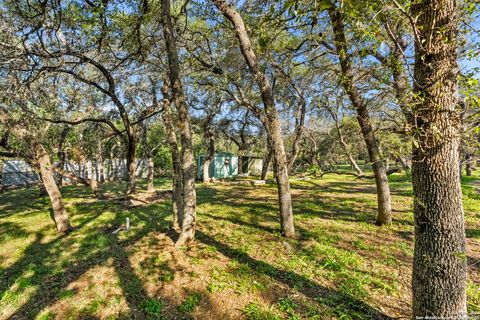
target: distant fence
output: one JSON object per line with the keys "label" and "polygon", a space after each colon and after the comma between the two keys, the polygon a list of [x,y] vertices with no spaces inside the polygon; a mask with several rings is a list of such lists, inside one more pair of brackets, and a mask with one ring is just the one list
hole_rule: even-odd
{"label": "distant fence", "polygon": [[[9,186],[17,186],[34,184],[40,182],[40,176],[32,169],[28,163],[22,160],[4,160],[2,170],[0,185]],[[72,172],[78,177],[87,178],[91,178],[92,176],[97,180],[99,180],[102,172],[102,166],[98,163],[94,161],[90,161],[83,163],[65,162],[64,170]],[[113,159],[104,161],[103,165],[103,172],[105,179],[119,180],[126,179],[128,175],[128,171],[126,163],[126,159]],[[136,160],[136,177],[146,177],[147,173],[147,161],[143,159]],[[67,178],[62,178],[67,184],[71,181]]]}
{"label": "distant fence", "polygon": [[3,161],[2,180],[1,184],[8,186],[27,185],[37,183],[40,181],[39,175],[23,160],[7,160]]}

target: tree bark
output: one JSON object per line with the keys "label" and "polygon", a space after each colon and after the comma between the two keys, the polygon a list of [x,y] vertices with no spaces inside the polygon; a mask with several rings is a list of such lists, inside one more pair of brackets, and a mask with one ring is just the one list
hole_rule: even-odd
{"label": "tree bark", "polygon": [[154,170],[155,168],[154,161],[153,157],[149,156],[147,161],[148,161],[147,183],[147,191],[149,192],[153,192],[155,191],[154,184]]}
{"label": "tree bark", "polygon": [[208,115],[207,119],[204,125],[205,137],[207,141],[208,149],[207,154],[204,160],[203,167],[203,183],[209,183],[210,181],[209,172],[209,168],[211,163],[214,159],[215,153],[215,136],[211,126],[211,121],[213,121],[214,114],[210,114],[212,115]]}
{"label": "tree bark", "polygon": [[175,244],[178,247],[183,245],[193,240],[195,235],[196,213],[196,201],[195,180],[196,174],[193,150],[192,135],[189,112],[186,103],[180,76],[180,67],[170,8],[170,0],[162,0],[161,4],[163,25],[163,29],[169,66],[169,78],[173,100],[177,110],[180,131],[183,192],[183,216],[180,235]]}
{"label": "tree bark", "polygon": [[[38,197],[42,198],[43,197],[48,196],[48,193],[43,180],[42,173],[39,166],[35,166],[38,168],[36,170],[41,182],[39,186],[39,190]],[[27,180],[27,187],[29,186],[29,182]]]}
{"label": "tree bark", "polygon": [[473,158],[471,154],[466,154],[465,160],[465,170],[466,176],[472,176],[472,158]]}
{"label": "tree bark", "polygon": [[288,174],[291,175],[294,167],[294,165],[300,151],[300,141],[303,136],[306,111],[307,107],[307,101],[302,91],[296,83],[286,71],[277,63],[273,62],[273,66],[277,68],[287,80],[293,89],[296,96],[299,100],[299,104],[297,110],[295,114],[295,128],[293,134],[292,143],[292,147],[289,154],[288,159],[287,165],[288,169]]}
{"label": "tree bark", "polygon": [[114,181],[113,170],[114,163],[113,160],[113,150],[114,146],[112,145],[110,148],[109,154],[109,158],[107,161],[107,180],[110,182]]}
{"label": "tree bark", "polygon": [[458,87],[457,42],[457,9],[455,0],[421,0],[412,4],[411,11],[416,20],[415,30],[414,101],[413,108],[415,119],[413,131],[414,133],[412,178],[413,184],[415,228],[415,242],[412,283],[413,295],[413,318],[428,317],[463,319],[467,317],[466,298],[466,276],[467,272],[465,244],[464,216],[458,164],[461,133],[460,113],[457,108],[458,100]]}
{"label": "tree bark", "polygon": [[295,125],[295,129],[293,135],[292,147],[291,149],[290,156],[288,159],[288,175],[292,174],[293,169],[294,165],[299,153],[300,149],[300,141],[303,135],[305,118],[307,103],[303,95],[291,80],[292,85],[301,99],[301,102],[297,111],[295,119],[296,124]]}
{"label": "tree bark", "polygon": [[72,230],[68,214],[66,211],[63,201],[62,196],[54,178],[50,157],[43,146],[37,142],[33,142],[33,147],[35,155],[42,177],[44,185],[52,204],[53,214],[53,218],[57,228],[58,232],[67,232]]}
{"label": "tree bark", "polygon": [[[70,126],[65,126],[60,135],[57,152],[59,160],[58,166],[64,169],[66,159],[66,155],[63,147],[67,136],[70,130]],[[63,183],[61,174],[58,178],[57,184],[60,188],[61,187]]]}
{"label": "tree bark", "polygon": [[409,165],[408,160],[400,156],[397,158],[405,172],[405,173],[410,174],[411,168],[410,163]]}
{"label": "tree bark", "polygon": [[272,153],[270,149],[271,148],[268,148],[264,156],[262,165],[261,180],[266,180],[269,166],[271,161]]}
{"label": "tree bark", "polygon": [[96,162],[98,166],[98,171],[99,179],[97,180],[101,183],[104,183],[105,181],[105,176],[104,157],[103,152],[102,143],[99,143],[98,146],[98,155],[96,159]]}
{"label": "tree bark", "polygon": [[128,133],[127,146],[127,168],[128,172],[127,181],[127,188],[126,193],[129,194],[134,194],[136,191],[136,177],[135,172],[136,166],[135,161],[136,145],[136,141],[134,135],[134,133],[130,133],[129,135]]}
{"label": "tree bark", "polygon": [[330,114],[334,120],[336,129],[339,137],[339,141],[342,146],[347,157],[352,166],[355,170],[356,171],[358,176],[363,176],[364,174],[363,172],[353,157],[350,151],[349,147],[344,138],[343,132],[340,125],[340,120],[339,122],[338,116],[331,108],[327,106],[327,110]]}
{"label": "tree bark", "polygon": [[386,169],[380,153],[379,146],[373,130],[368,109],[355,84],[354,76],[350,59],[348,55],[348,50],[343,21],[343,15],[333,2],[328,11],[334,34],[334,40],[336,49],[340,62],[342,77],[342,84],[351,102],[357,113],[357,117],[368,152],[375,178],[377,193],[378,212],[376,222],[379,225],[390,224],[392,220],[391,211],[391,198]]}
{"label": "tree bark", "polygon": [[386,32],[394,44],[394,48],[392,48],[389,57],[380,59],[381,63],[388,67],[391,70],[393,78],[393,86],[395,90],[395,97],[400,108],[406,119],[408,124],[412,123],[413,117],[411,108],[412,96],[412,89],[409,83],[407,74],[405,70],[405,64],[407,63],[405,53],[408,47],[408,43],[401,30],[403,30],[401,24],[397,23],[391,24],[388,17],[381,14],[380,16],[383,22]]}
{"label": "tree bark", "polygon": [[91,188],[92,192],[93,193],[95,197],[100,198],[103,196],[99,190],[98,185],[98,181],[92,178],[84,177],[80,177],[75,174],[75,173],[61,169],[60,167],[53,167],[52,170],[63,177],[70,179],[74,184],[80,183]]}
{"label": "tree bark", "polygon": [[243,164],[244,150],[240,150],[240,148],[237,153],[238,159],[238,174],[240,175],[244,173],[243,170]]}
{"label": "tree bark", "polygon": [[3,159],[0,159],[0,193],[3,192],[4,188],[3,171],[4,163]]}
{"label": "tree bark", "polygon": [[91,175],[89,180],[92,191],[97,198],[99,194],[98,189],[98,181],[96,177],[96,172],[94,164],[93,166],[93,161],[91,161],[91,166],[90,171]]}
{"label": "tree bark", "polygon": [[288,171],[288,164],[282,135],[280,122],[274,99],[272,88],[266,75],[260,70],[259,65],[243,20],[239,13],[227,4],[225,0],[211,0],[228,20],[233,24],[242,54],[260,89],[262,100],[264,107],[266,129],[271,141],[271,146],[273,151],[274,163],[274,169],[276,176],[278,191],[280,224],[285,237],[295,237],[295,232]]}
{"label": "tree bark", "polygon": [[180,232],[183,218],[183,182],[181,161],[173,120],[170,100],[168,98],[168,90],[167,86],[162,87],[163,98],[163,110],[162,117],[167,135],[167,143],[169,144],[172,158],[173,169],[172,182],[172,208],[173,214],[172,223],[172,227],[175,231]]}

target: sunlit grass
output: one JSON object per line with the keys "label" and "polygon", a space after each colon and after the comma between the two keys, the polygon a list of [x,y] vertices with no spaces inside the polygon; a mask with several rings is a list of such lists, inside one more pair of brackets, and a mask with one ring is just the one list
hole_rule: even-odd
{"label": "sunlit grass", "polygon": [[[97,201],[83,186],[69,186],[62,189],[66,205],[76,229],[66,236],[56,234],[51,218],[48,198],[37,198],[37,189],[21,189],[0,194],[0,320],[13,316],[26,319],[75,319],[94,318],[109,319],[234,318],[263,319],[380,319],[390,317],[409,317],[411,264],[413,253],[413,220],[410,178],[397,174],[390,176],[393,197],[394,217],[393,226],[375,227],[376,201],[373,181],[341,175],[326,175],[323,179],[291,180],[298,239],[286,239],[281,237],[277,212],[276,190],[273,184],[253,186],[232,182],[197,186],[198,203],[197,240],[191,248],[173,249],[169,231],[170,205],[166,200],[135,208],[124,206],[119,199],[124,191],[124,185],[109,183],[101,186],[111,200]],[[479,252],[480,222],[477,215],[480,204],[478,177],[463,179],[464,202],[469,251],[469,311],[479,311]],[[111,233],[129,217],[132,229],[116,234]],[[168,179],[158,179],[156,183],[157,190],[168,190],[171,184]],[[143,180],[138,189],[146,189]]]}

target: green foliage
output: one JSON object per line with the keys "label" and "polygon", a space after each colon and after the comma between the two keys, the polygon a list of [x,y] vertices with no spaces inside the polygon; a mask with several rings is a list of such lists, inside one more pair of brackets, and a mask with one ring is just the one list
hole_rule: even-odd
{"label": "green foliage", "polygon": [[289,298],[287,297],[288,298],[284,298],[280,299],[278,303],[279,307],[280,310],[289,314],[293,314],[296,308],[298,307],[296,303]]}
{"label": "green foliage", "polygon": [[199,304],[203,296],[199,293],[194,293],[187,296],[187,297],[178,308],[180,312],[188,313],[193,312],[195,309]]}
{"label": "green foliage", "polygon": [[277,315],[272,312],[272,311],[264,309],[258,304],[254,302],[247,304],[242,310],[245,316],[248,320],[280,320],[281,318]]}
{"label": "green foliage", "polygon": [[147,299],[149,300],[145,300],[142,304],[142,309],[152,318],[156,319],[160,319],[161,318],[161,314],[165,305],[163,301],[154,299]]}

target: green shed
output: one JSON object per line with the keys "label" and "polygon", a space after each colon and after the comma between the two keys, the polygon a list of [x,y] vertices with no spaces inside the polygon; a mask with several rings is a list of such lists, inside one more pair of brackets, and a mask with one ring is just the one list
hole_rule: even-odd
{"label": "green shed", "polygon": [[[214,158],[209,167],[209,177],[218,179],[223,178],[232,177],[238,175],[238,157],[230,153],[222,152],[218,152],[214,154]],[[203,165],[206,155],[200,155],[197,159],[197,177],[202,180],[203,177]]]}

